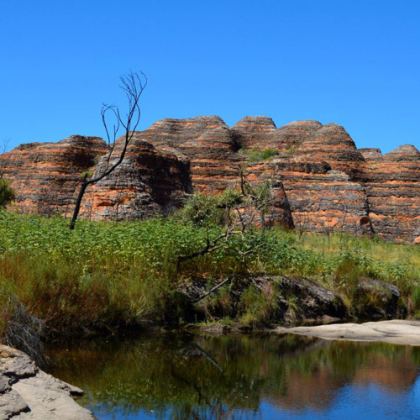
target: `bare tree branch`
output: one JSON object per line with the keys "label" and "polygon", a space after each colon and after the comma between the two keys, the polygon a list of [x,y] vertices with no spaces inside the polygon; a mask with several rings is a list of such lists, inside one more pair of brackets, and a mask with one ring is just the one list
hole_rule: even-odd
{"label": "bare tree branch", "polygon": [[[104,104],[101,110],[101,118],[106,134],[109,150],[106,158],[107,164],[105,168],[102,172],[91,177],[85,175],[82,180],[69,227],[73,231],[80,211],[82,201],[85,193],[88,186],[96,183],[108,176],[123,162],[129,145],[141,120],[141,116],[140,99],[147,85],[147,78],[144,73],[131,73],[120,78],[120,87],[125,94],[128,106],[128,110],[125,117],[122,116],[120,110],[117,106]],[[122,147],[117,159],[112,164],[111,162],[116,146],[118,133],[121,127],[125,130]],[[108,121],[108,117],[112,117],[113,122],[111,129]]]}

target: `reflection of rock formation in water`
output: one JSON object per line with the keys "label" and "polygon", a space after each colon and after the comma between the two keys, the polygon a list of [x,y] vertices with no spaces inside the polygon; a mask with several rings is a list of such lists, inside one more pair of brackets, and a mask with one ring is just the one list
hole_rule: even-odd
{"label": "reflection of rock formation in water", "polygon": [[293,336],[275,336],[255,337],[241,336],[197,337],[174,335],[144,338],[134,342],[107,344],[105,348],[90,343],[72,351],[52,352],[53,358],[61,367],[53,372],[56,376],[76,384],[87,390],[94,397],[92,403],[121,407],[134,412],[141,409],[166,410],[169,406],[178,413],[199,413],[204,419],[219,409],[230,410],[241,409],[257,411],[262,400],[266,398],[282,409],[297,409],[314,408],[318,410],[325,410],[330,407],[339,391],[346,384],[377,384],[395,392],[404,392],[414,383],[417,373],[415,349],[383,344],[366,344],[343,342],[327,342],[309,338]]}
{"label": "reflection of rock formation in water", "polygon": [[346,379],[331,375],[331,371],[322,366],[321,368],[312,372],[310,376],[303,375],[299,372],[292,372],[287,379],[287,384],[283,393],[272,396],[269,399],[273,404],[282,408],[297,410],[305,408],[315,408],[319,410],[328,408],[331,404],[340,388],[345,385]]}
{"label": "reflection of rock formation in water", "polygon": [[413,370],[413,364],[411,360],[404,358],[400,358],[397,365],[390,365],[389,360],[384,356],[378,356],[376,357],[372,357],[367,364],[362,367],[355,373],[353,382],[357,384],[366,385],[372,382],[379,385],[388,390],[398,393],[411,387],[415,381],[418,374],[415,368]]}

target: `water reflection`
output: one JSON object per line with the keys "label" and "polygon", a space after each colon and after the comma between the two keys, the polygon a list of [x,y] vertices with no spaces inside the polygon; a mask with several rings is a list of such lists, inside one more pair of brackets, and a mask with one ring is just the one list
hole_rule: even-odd
{"label": "water reflection", "polygon": [[288,418],[292,417],[313,418],[338,415],[367,414],[371,409],[376,418],[398,415],[398,419],[414,415],[420,411],[420,384],[419,380],[420,348],[379,344],[369,344],[346,342],[328,342],[316,339],[294,336],[224,336],[220,337],[167,334],[124,341],[103,343],[94,342],[82,343],[63,349],[49,349],[54,366],[52,373],[64,380],[79,386],[88,391],[83,403],[93,409],[98,418],[221,418]]}

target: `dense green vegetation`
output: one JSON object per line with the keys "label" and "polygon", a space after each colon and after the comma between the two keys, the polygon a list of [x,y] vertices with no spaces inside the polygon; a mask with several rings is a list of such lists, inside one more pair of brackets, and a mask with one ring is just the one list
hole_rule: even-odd
{"label": "dense green vegetation", "polygon": [[[213,251],[178,264],[178,257],[196,252],[223,233],[224,227],[219,223],[223,206],[220,201],[217,206],[192,201],[177,215],[170,218],[118,223],[81,221],[75,231],[70,231],[66,219],[19,215],[0,210],[0,330],[4,328],[16,300],[22,302],[29,312],[46,321],[50,328],[59,330],[93,326],[107,328],[111,325],[137,323],[141,318],[161,322],[177,322],[183,315],[178,289],[195,278],[205,278],[210,287],[233,273],[240,276],[252,273],[290,274],[309,277],[338,292],[345,298],[359,276],[368,276],[389,281],[397,285],[415,310],[420,310],[420,294],[418,282],[420,275],[420,254],[415,246],[386,243],[381,241],[339,234],[326,236],[311,234],[298,235],[294,232],[277,229],[247,229],[244,233],[231,235],[222,240]],[[241,317],[245,320],[264,315],[268,308],[258,304],[258,291],[251,289],[243,297]],[[206,300],[206,305],[223,307],[226,289],[222,288]],[[236,200],[234,195],[227,195],[222,200]],[[202,213],[197,213],[194,207],[200,207]]]}

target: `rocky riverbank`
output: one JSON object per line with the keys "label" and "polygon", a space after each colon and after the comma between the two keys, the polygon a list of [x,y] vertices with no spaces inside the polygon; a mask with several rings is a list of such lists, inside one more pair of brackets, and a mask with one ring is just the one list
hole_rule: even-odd
{"label": "rocky riverbank", "polygon": [[39,369],[33,361],[24,353],[15,349],[0,344],[0,420],[12,419],[73,420],[90,420],[94,418],[88,410],[78,405],[72,397],[83,395],[83,390],[59,380]]}

